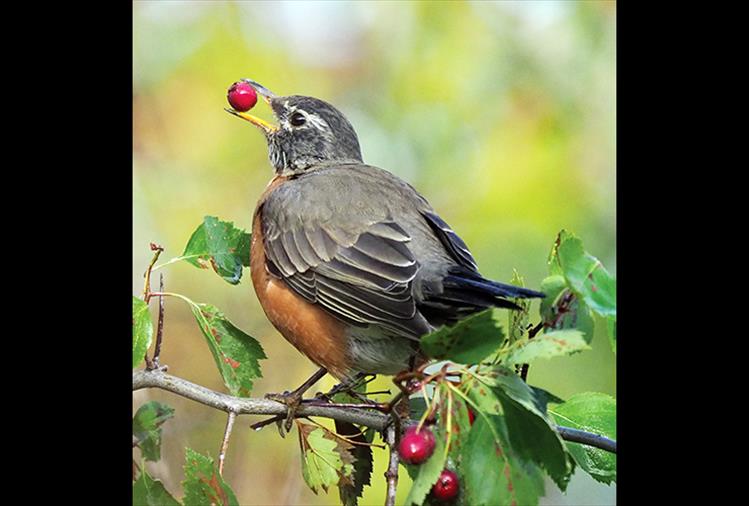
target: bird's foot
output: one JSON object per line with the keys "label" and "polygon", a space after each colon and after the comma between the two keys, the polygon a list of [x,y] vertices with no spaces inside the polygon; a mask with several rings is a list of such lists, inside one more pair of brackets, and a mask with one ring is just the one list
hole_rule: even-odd
{"label": "bird's foot", "polygon": [[[287,413],[284,422],[283,427],[287,433],[290,431],[293,421],[296,417],[296,414],[302,402],[302,392],[296,390],[292,392],[286,391],[282,393],[269,393],[264,396],[267,399],[275,401],[287,406]],[[278,417],[274,420],[280,423],[282,418]]]}
{"label": "bird's foot", "polygon": [[263,422],[251,426],[257,430],[263,426],[273,421],[279,422],[279,430],[283,436],[282,426],[289,433],[297,411],[302,402],[302,396],[310,388],[321,378],[328,372],[325,368],[321,368],[295,390],[290,392],[285,390],[283,393],[271,393],[265,394],[264,398],[281,403],[287,406],[287,412],[283,426],[280,425],[281,417],[277,416]]}

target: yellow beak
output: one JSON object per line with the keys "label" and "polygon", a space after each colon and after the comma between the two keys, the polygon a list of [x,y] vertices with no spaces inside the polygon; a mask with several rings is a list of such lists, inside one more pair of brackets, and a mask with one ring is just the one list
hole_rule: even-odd
{"label": "yellow beak", "polygon": [[224,110],[230,113],[251,123],[257,127],[261,129],[267,134],[271,134],[277,131],[279,127],[268,122],[262,119],[252,115],[245,112],[240,112],[232,109],[226,108]]}
{"label": "yellow beak", "polygon": [[[251,123],[264,131],[267,136],[279,130],[279,127],[248,113],[226,108],[226,111]],[[267,104],[271,104],[271,98],[275,97],[275,94],[260,84],[248,78],[242,78],[241,80],[251,85]]]}

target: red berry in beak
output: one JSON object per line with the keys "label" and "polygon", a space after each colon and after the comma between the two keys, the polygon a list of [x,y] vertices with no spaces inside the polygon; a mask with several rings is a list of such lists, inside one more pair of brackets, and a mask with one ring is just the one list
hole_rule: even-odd
{"label": "red berry in beak", "polygon": [[235,83],[228,89],[227,96],[228,102],[235,111],[245,112],[251,109],[257,102],[257,94],[254,88],[250,84],[240,81]]}
{"label": "red berry in beak", "polygon": [[448,469],[444,469],[439,478],[433,487],[431,492],[435,498],[441,501],[449,501],[453,499],[458,495],[459,489],[459,479],[456,473]]}
{"label": "red berry in beak", "polygon": [[416,432],[417,426],[415,425],[407,428],[399,443],[398,450],[401,460],[409,464],[420,464],[427,460],[432,455],[435,445],[435,438],[430,429],[424,427],[418,432]]}

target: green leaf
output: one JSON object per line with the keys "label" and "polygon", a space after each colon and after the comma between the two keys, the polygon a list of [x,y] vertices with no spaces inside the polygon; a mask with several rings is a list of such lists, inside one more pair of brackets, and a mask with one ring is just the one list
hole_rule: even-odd
{"label": "green leaf", "polygon": [[422,397],[410,397],[409,400],[409,418],[415,420],[419,420],[424,414],[427,408],[426,400]]}
{"label": "green leaf", "polygon": [[219,221],[216,217],[206,216],[203,223],[194,231],[187,244],[181,258],[193,265],[200,268],[206,268],[210,265],[223,279],[232,284],[238,284],[241,278],[243,266],[249,266],[249,258],[251,235],[243,230],[235,227],[232,222]]}
{"label": "green leaf", "polygon": [[[508,343],[511,344],[521,339],[525,334],[528,324],[528,315],[530,307],[530,299],[512,298],[511,300],[521,308],[521,310],[508,311]],[[521,287],[525,287],[523,278],[515,270],[510,284]]]}
{"label": "green leaf", "polygon": [[148,307],[143,300],[133,297],[133,364],[133,368],[137,367],[144,359],[146,353],[151,343],[153,331],[153,327],[150,314]]}
{"label": "green leaf", "polygon": [[[565,402],[556,406],[549,410],[558,424],[564,426],[582,430],[604,436],[616,440],[616,400],[607,394],[586,392],[574,395]],[[568,442],[567,446],[577,463],[596,480],[608,484],[616,480],[616,455],[594,447]]]}
{"label": "green leaf", "polygon": [[548,412],[547,407],[548,403],[554,403],[558,404],[564,402],[564,400],[549,392],[545,390],[538,387],[530,386],[533,391],[539,406],[542,412]]}
{"label": "green leaf", "polygon": [[212,354],[226,386],[232,395],[243,397],[250,396],[254,379],[262,377],[259,360],[267,358],[261,346],[255,339],[236,327],[214,306],[207,304],[196,304],[192,303],[191,308],[201,330],[205,336]]}
{"label": "green leaf", "polygon": [[138,445],[141,449],[143,455],[146,460],[153,461],[158,461],[160,458],[160,449],[162,432],[161,425],[174,415],[174,409],[167,405],[154,401],[150,401],[139,408],[133,419],[133,435],[140,441]]}
{"label": "green leaf", "polygon": [[611,344],[613,352],[616,353],[616,319],[608,316],[607,321],[607,332],[610,339]]}
{"label": "green leaf", "polygon": [[458,363],[467,364],[476,364],[498,349],[503,340],[503,333],[500,326],[493,317],[493,310],[491,308],[471,315],[452,326],[443,326],[421,338],[421,348],[429,357],[441,360],[451,360]]}
{"label": "green leaf", "polygon": [[497,415],[477,416],[470,431],[465,445],[461,450],[461,464],[458,469],[461,475],[464,504],[474,506],[519,505],[528,506],[538,504],[538,499],[544,492],[544,484],[541,472],[534,464],[520,459],[516,456],[508,443],[507,430],[502,417]]}
{"label": "green leaf", "polygon": [[[460,447],[464,444],[471,427],[468,411],[468,407],[464,399],[460,396],[455,394],[447,382],[441,382],[439,386],[441,402],[438,403],[438,408],[436,412],[439,431],[444,439],[448,458],[453,457],[453,459],[457,458]],[[447,436],[449,433],[449,444]]]}
{"label": "green leaf", "polygon": [[587,343],[591,343],[594,333],[594,321],[587,305],[571,292],[567,285],[564,277],[560,275],[553,275],[544,279],[541,284],[541,289],[547,296],[541,301],[540,314],[542,320],[547,327],[554,330],[577,329],[583,332]]}
{"label": "green leaf", "polygon": [[616,316],[616,282],[604,267],[599,260],[585,251],[581,240],[570,234],[561,241],[557,250],[557,261],[568,284],[575,294],[579,297],[595,312],[603,317]]}
{"label": "green leaf", "polygon": [[501,404],[511,446],[520,458],[532,461],[544,468],[561,490],[565,490],[574,469],[574,462],[567,452],[563,441],[556,431],[545,410],[547,398],[539,398],[534,390],[523,381],[520,377],[504,367],[496,367],[476,377],[479,381],[490,388],[492,394],[498,398]]}
{"label": "green leaf", "polygon": [[533,339],[527,339],[518,343],[511,349],[509,354],[503,362],[507,365],[529,363],[538,358],[550,358],[558,356],[569,355],[584,350],[592,348],[587,344],[583,333],[578,330],[557,330],[535,336]]}
{"label": "green leaf", "polygon": [[422,505],[427,496],[438,479],[442,471],[445,467],[446,458],[445,451],[445,436],[441,431],[433,429],[435,437],[435,446],[432,454],[426,461],[419,465],[405,465],[409,468],[409,473],[413,478],[413,484],[404,505],[409,506],[413,504]]}
{"label": "green leaf", "polygon": [[303,479],[316,495],[321,488],[326,492],[330,486],[337,485],[342,478],[349,480],[354,471],[351,456],[346,450],[346,442],[342,445],[340,440],[331,435],[318,426],[297,421],[297,426],[301,450]]}
{"label": "green leaf", "polygon": [[[352,464],[353,470],[350,476],[343,474],[338,484],[340,501],[345,506],[357,506],[358,498],[362,496],[364,486],[370,485],[373,466],[372,448],[362,444],[357,445],[344,443],[341,439],[337,439],[338,449],[344,462]],[[335,425],[336,433],[360,443],[367,443],[367,437],[360,428],[353,424],[336,420]]]}
{"label": "green leaf", "polygon": [[132,502],[133,506],[180,506],[179,502],[173,498],[171,494],[166,490],[163,484],[160,480],[155,480],[142,468],[140,476],[133,484],[133,498]]}
{"label": "green leaf", "polygon": [[550,275],[562,275],[563,273],[558,257],[558,251],[562,242],[574,236],[570,233],[563,229],[558,234],[547,258],[547,264]]}
{"label": "green leaf", "polygon": [[220,506],[238,506],[238,501],[231,487],[224,481],[211,457],[202,455],[187,447],[186,449],[184,470],[185,478],[182,484],[184,495],[183,501],[185,506],[209,506],[213,504]]}

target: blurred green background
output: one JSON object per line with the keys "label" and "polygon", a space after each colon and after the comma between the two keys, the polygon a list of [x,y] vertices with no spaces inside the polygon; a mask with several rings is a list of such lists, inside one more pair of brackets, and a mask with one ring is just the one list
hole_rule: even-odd
{"label": "blurred green background", "polygon": [[[515,268],[534,289],[546,275],[545,259],[557,232],[563,227],[576,233],[612,273],[616,274],[615,179],[615,74],[616,4],[608,1],[446,2],[258,2],[134,1],[133,14],[133,295],[140,295],[151,240],[165,246],[164,260],[181,254],[189,236],[206,215],[214,215],[249,230],[255,202],[272,175],[264,139],[254,127],[224,112],[227,86],[241,77],[253,78],[278,94],[309,94],[333,103],[348,116],[359,135],[365,162],[388,169],[413,184],[466,241],[486,276],[508,282]],[[232,436],[224,474],[242,504],[337,504],[337,490],[315,496],[303,483],[296,431],[282,440],[272,426],[256,433],[246,428],[256,417],[241,417]],[[260,340],[269,358],[263,362],[263,379],[256,382],[255,395],[296,388],[315,368],[269,325],[253,293],[248,272],[240,285],[232,287],[214,274],[180,262],[164,269],[166,289],[218,306],[237,326]],[[152,398],[175,406],[177,416],[165,424],[162,461],[147,466],[179,498],[185,446],[217,456],[226,415],[159,390],[134,393],[133,408]],[[530,367],[529,382],[563,397],[585,390],[616,394],[615,357],[610,350],[603,324],[598,327],[591,352],[539,362]],[[223,387],[207,347],[188,308],[179,300],[167,299],[163,360],[171,373],[220,391]],[[614,504],[616,488],[598,484],[578,470],[564,495],[549,481],[541,504]],[[375,472],[360,505],[384,503],[386,452],[375,450]],[[404,501],[410,482],[402,470],[398,500]],[[255,113],[270,120],[270,110],[260,102]],[[318,389],[334,385],[327,378]],[[387,389],[388,378],[377,380]]]}

